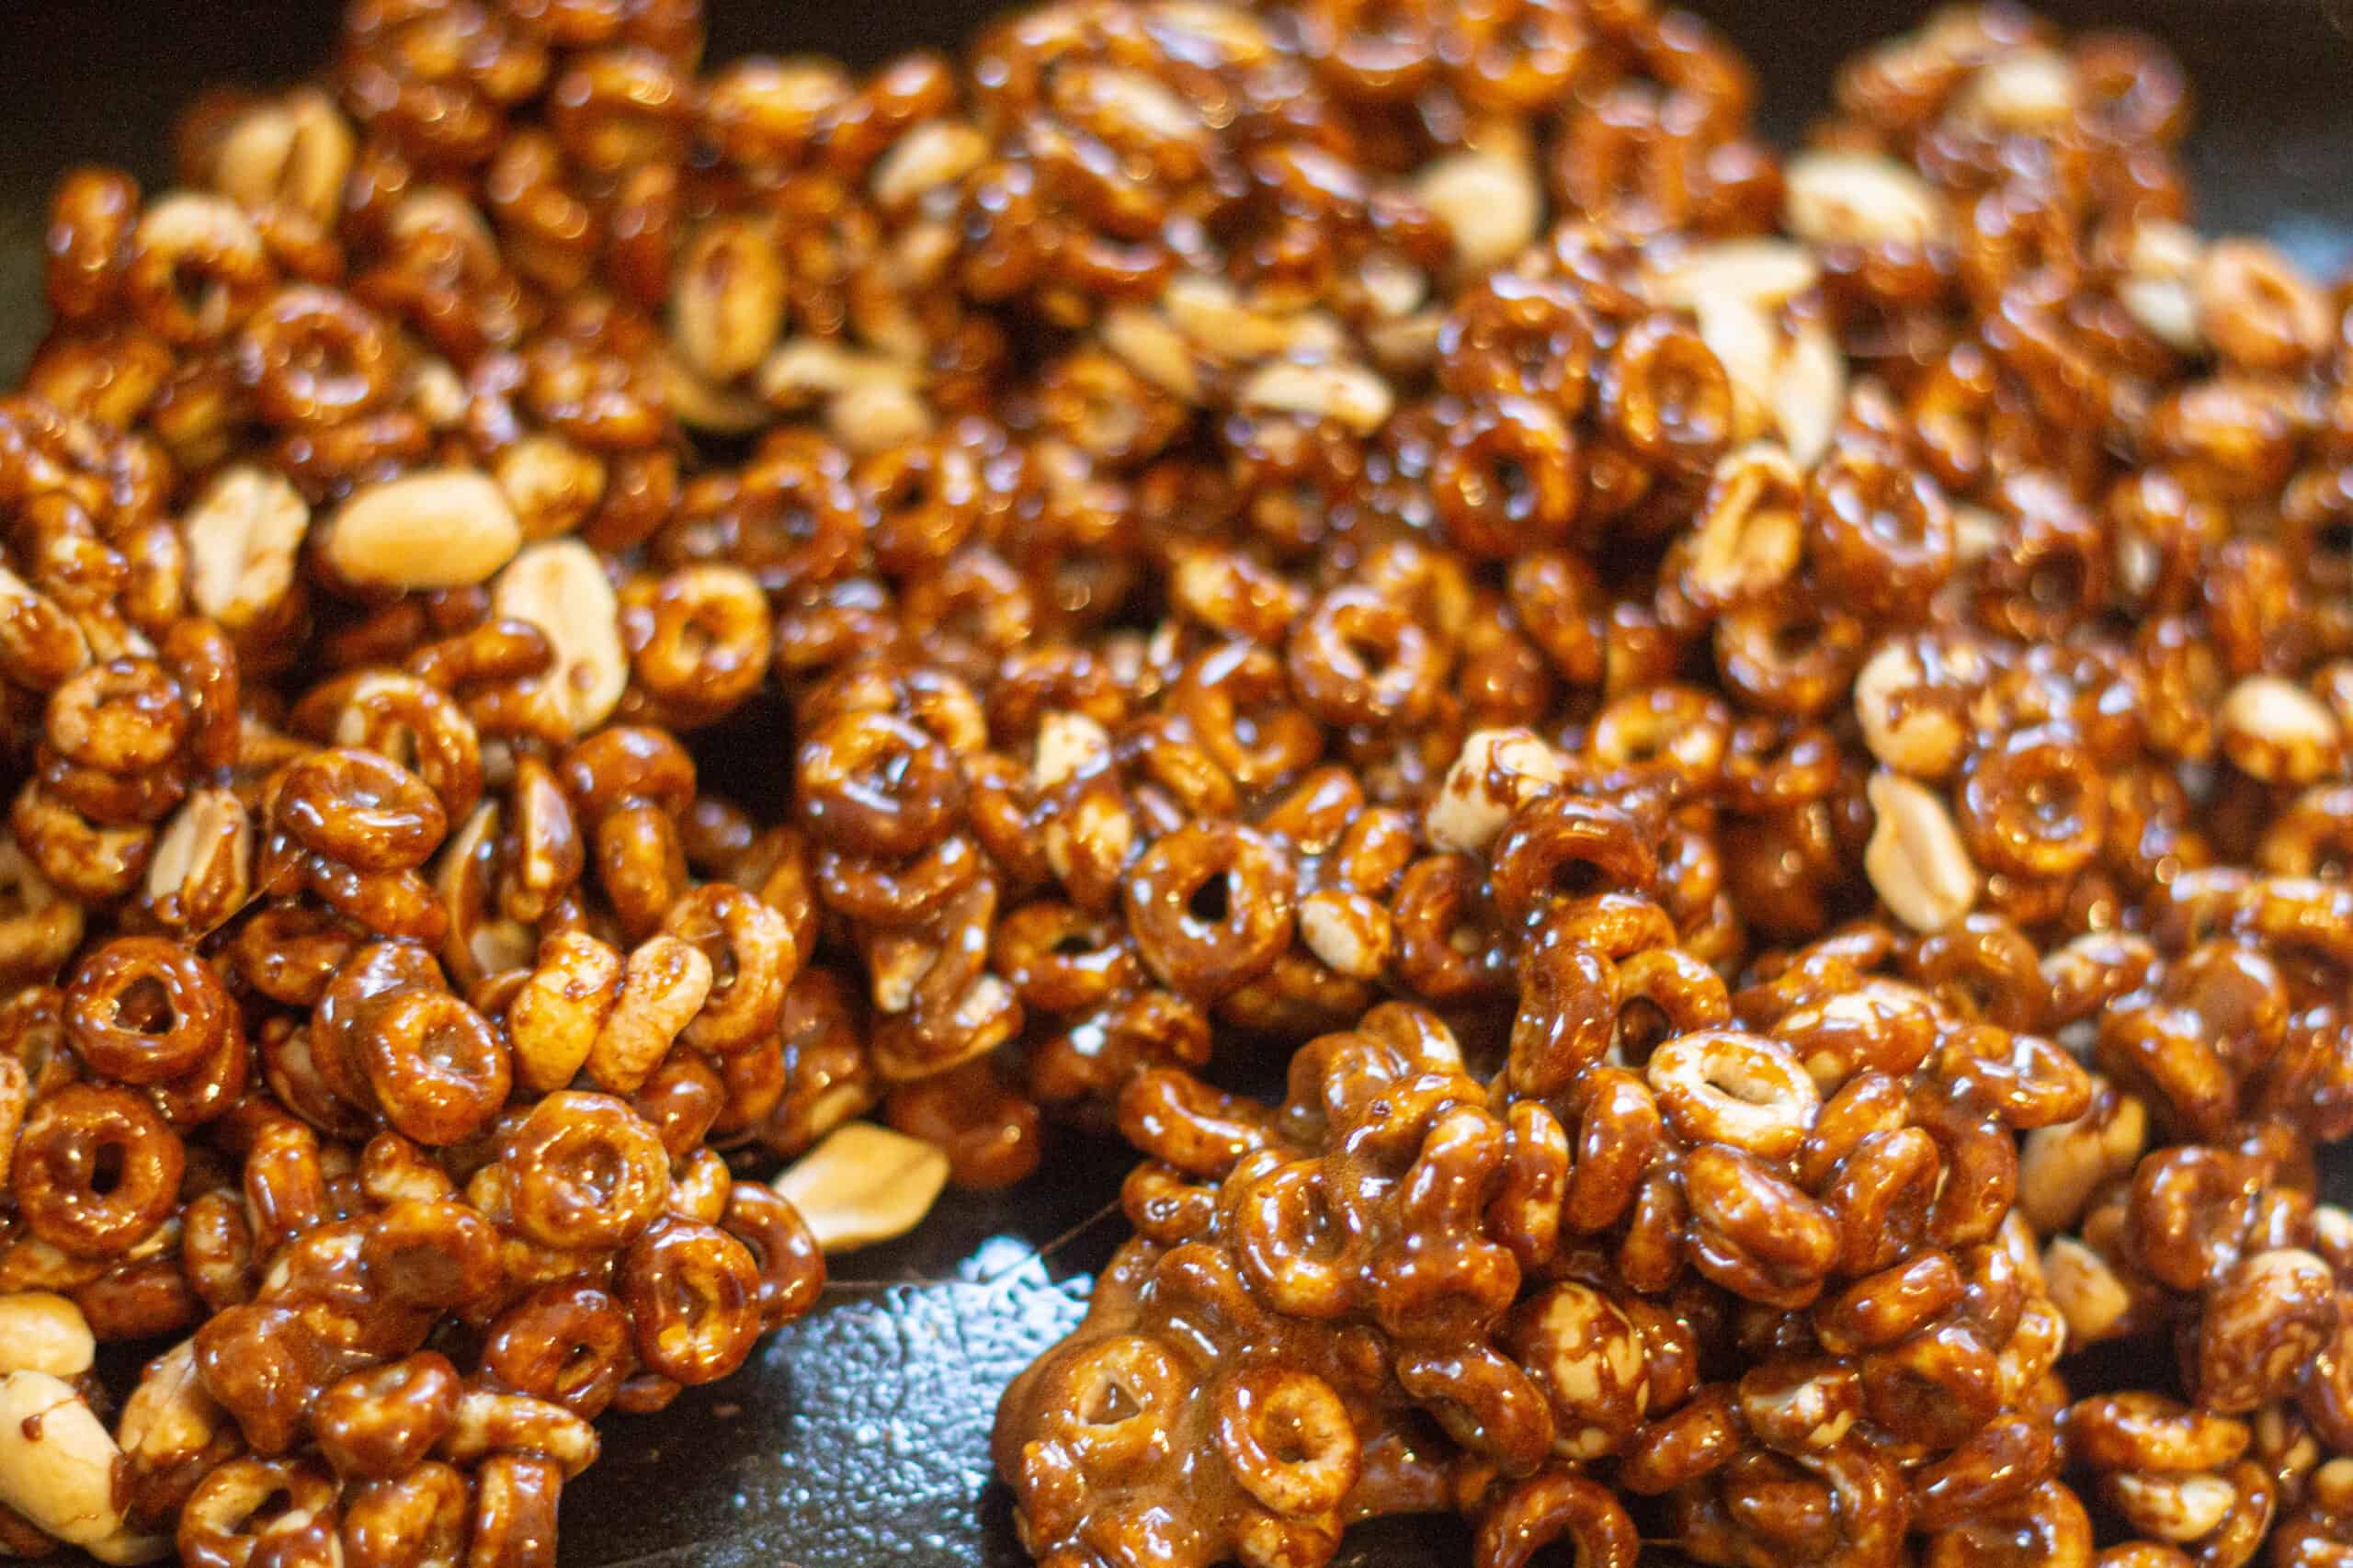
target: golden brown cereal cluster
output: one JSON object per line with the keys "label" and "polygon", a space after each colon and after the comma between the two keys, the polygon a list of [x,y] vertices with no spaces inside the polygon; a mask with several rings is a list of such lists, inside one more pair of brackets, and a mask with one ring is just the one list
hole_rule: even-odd
{"label": "golden brown cereal cluster", "polygon": [[[1123,1250],[1083,1328],[1010,1391],[996,1437],[1026,1541],[1056,1568],[1312,1568],[1371,1514],[1461,1511],[1483,1568],[1517,1568],[1556,1540],[1620,1568],[1649,1540],[1710,1563],[2154,1568],[2328,1563],[2353,1543],[2353,1219],[2316,1199],[2319,1146],[2353,1133],[2353,338],[2347,301],[2267,245],[2188,227],[2179,69],[2130,35],[2063,36],[2002,5],[1954,9],[1854,59],[1802,152],[1757,142],[1748,68],[1699,22],[1643,1],[1064,0],[864,76],[805,56],[705,64],[696,0],[350,0],[337,58],[313,84],[192,105],[166,189],[93,168],[60,183],[47,232],[49,334],[0,428],[0,1551],[250,1568],[539,1568],[604,1410],[654,1410],[814,1304],[826,1251],[903,1233],[943,1187],[1017,1183],[1065,1129],[1116,1130],[1140,1150]],[[129,1390],[92,1372],[101,1341],[152,1358]],[[1295,1052],[1279,1107],[1228,1092]]]}
{"label": "golden brown cereal cluster", "polygon": [[1542,792],[1516,811],[1497,842],[1492,882],[1502,899],[1533,843],[1550,844],[1547,872],[1605,868],[1629,885],[1579,897],[1552,894],[1520,929],[1519,1003],[1495,1076],[1470,1076],[1457,1040],[1427,1011],[1388,1003],[1294,1057],[1287,1099],[1271,1112],[1169,1068],[1135,1078],[1121,1099],[1121,1129],[1148,1156],[1123,1193],[1137,1236],[1110,1266],[1083,1329],[1013,1386],[999,1419],[996,1460],[1019,1496],[1026,1541],[1048,1562],[1323,1562],[1350,1518],[1458,1506],[1480,1517],[1479,1562],[1515,1564],[1558,1539],[1597,1563],[1631,1563],[1638,1538],[1666,1533],[1703,1562],[1896,1562],[1912,1529],[1948,1551],[1977,1511],[2021,1497],[2057,1472],[2054,1423],[2067,1398],[2053,1371],[2070,1326],[2046,1288],[2033,1230],[2018,1211],[2019,1133],[2077,1126],[2093,1106],[2090,1074],[2050,1040],[1998,1025],[1899,968],[1893,936],[1864,925],[1771,963],[1738,992],[1685,949],[1643,879],[1649,827],[1639,815],[1579,794]]}
{"label": "golden brown cereal cluster", "polygon": [[[1662,1540],[1707,1563],[2236,1563],[2332,1561],[2353,1475],[2338,1374],[2347,1224],[2314,1194],[2317,1148],[2349,1133],[2347,814],[2344,302],[2262,244],[2196,236],[2169,152],[2184,125],[2177,69],[2138,40],[2057,37],[2017,12],[1952,11],[1853,62],[1808,150],[1767,168],[1768,216],[1722,218],[1661,134],[1632,135],[1620,186],[1552,185],[1552,225],[1452,294],[1422,385],[1385,363],[1401,401],[1380,440],[1417,482],[1392,510],[1428,524],[1544,657],[1532,708],[1482,715],[1416,809],[1421,859],[1450,863],[1449,946],[1484,960],[1475,993],[1384,984],[1454,1022],[1382,1006],[1302,1051],[1273,1111],[1164,1068],[1131,1082],[1120,1120],[1147,1158],[1125,1193],[1137,1236],[1104,1278],[1089,1322],[1007,1395],[995,1441],[1031,1549],[1056,1565],[1320,1562],[1347,1521],[1393,1510],[1462,1510],[1483,1564],[1518,1564],[1557,1540],[1606,1564]],[[1373,95],[1324,67],[1320,80],[1368,119],[1410,101],[1429,158],[1477,156],[1485,131],[1459,83],[1427,77]],[[1630,118],[1627,84],[1597,79],[1515,128],[1568,167]],[[1650,98],[1712,168],[1755,156],[1707,89],[1657,70]],[[1524,439],[1462,488],[1440,456],[1480,443],[1498,389],[1554,422],[1576,466]],[[1688,40],[1688,23],[1594,6],[1564,12],[1597,62],[1624,28]],[[1628,389],[1664,361],[1674,405],[1651,425],[1624,422]],[[1428,1271],[1450,1282],[1421,1311],[1394,1306]],[[1638,357],[1680,330],[1704,352]]]}

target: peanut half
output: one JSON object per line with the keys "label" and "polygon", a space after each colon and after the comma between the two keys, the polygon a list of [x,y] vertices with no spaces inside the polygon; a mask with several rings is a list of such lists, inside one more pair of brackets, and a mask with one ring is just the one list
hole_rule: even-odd
{"label": "peanut half", "polygon": [[933,1145],[872,1123],[860,1121],[841,1125],[775,1179],[773,1188],[794,1204],[826,1253],[844,1251],[898,1237],[913,1229],[926,1215],[946,1186],[950,1167],[946,1154]]}

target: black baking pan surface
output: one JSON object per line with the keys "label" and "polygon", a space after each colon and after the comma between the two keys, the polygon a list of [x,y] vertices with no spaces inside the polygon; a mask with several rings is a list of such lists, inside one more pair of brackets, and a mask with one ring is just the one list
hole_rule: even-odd
{"label": "black baking pan surface", "polygon": [[[662,1415],[604,1422],[605,1457],[566,1491],[562,1533],[563,1567],[995,1568],[1025,1562],[986,1455],[986,1430],[1003,1384],[1078,1319],[1087,1281],[1121,1236],[1113,1199],[1127,1160],[1116,1146],[1060,1133],[1040,1176],[1009,1196],[950,1195],[915,1238],[837,1258],[824,1305],[770,1342],[737,1378],[688,1393]],[[332,51],[340,0],[5,0],[0,99],[0,370],[14,380],[41,330],[40,239],[46,189],[75,164],[111,163],[160,181],[171,117],[203,84],[284,82],[313,72]],[[2353,0],[2064,0],[2040,7],[2067,24],[2138,27],[2164,40],[2186,62],[2198,93],[2199,120],[2188,148],[2201,228],[2265,233],[2324,277],[2353,265]],[[1786,143],[1824,103],[1836,62],[1863,43],[1916,22],[1925,8],[1887,0],[1700,0],[1696,8],[1729,34],[1756,66],[1768,131]],[[913,47],[956,48],[999,6],[991,0],[711,0],[711,56],[823,51],[865,66]],[[1465,1538],[1453,1522],[1409,1519],[1353,1531],[1340,1556],[1342,1568],[1468,1560]],[[750,735],[712,770],[756,808],[782,751],[775,734]],[[2343,1201],[2353,1174],[2341,1161],[2330,1185]]]}

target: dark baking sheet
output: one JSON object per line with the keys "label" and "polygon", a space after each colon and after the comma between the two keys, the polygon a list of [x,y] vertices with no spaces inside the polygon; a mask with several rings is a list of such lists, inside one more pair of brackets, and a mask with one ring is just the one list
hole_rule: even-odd
{"label": "dark baking sheet", "polygon": [[[1108,1205],[1126,1163],[1118,1150],[1067,1133],[1051,1150],[1045,1176],[1009,1197],[952,1196],[916,1238],[840,1259],[824,1307],[778,1337],[736,1380],[689,1394],[659,1416],[609,1421],[604,1459],[566,1496],[562,1540],[565,1568],[643,1565],[947,1568],[1021,1563],[1003,1489],[991,1482],[984,1438],[998,1389],[1077,1317],[1086,1275],[1106,1258],[1120,1230]],[[13,377],[40,332],[40,210],[52,178],[78,162],[116,163],[158,179],[170,115],[201,83],[283,80],[312,70],[331,50],[339,0],[6,0],[0,59],[0,367]],[[2353,9],[2341,0],[2114,0],[2042,7],[2069,22],[2139,26],[2166,40],[2190,66],[2201,108],[2190,152],[2203,227],[2268,232],[2310,267],[2332,275],[2353,260]],[[951,47],[996,7],[987,0],[713,0],[713,55],[818,51],[866,64],[916,46]],[[1705,0],[1696,7],[1727,30],[1758,66],[1769,127],[1786,140],[1824,102],[1829,74],[1840,54],[1916,19],[1923,7],[1889,1]],[[1341,1561],[1354,1566],[1463,1559],[1457,1526],[1409,1520],[1353,1533]]]}

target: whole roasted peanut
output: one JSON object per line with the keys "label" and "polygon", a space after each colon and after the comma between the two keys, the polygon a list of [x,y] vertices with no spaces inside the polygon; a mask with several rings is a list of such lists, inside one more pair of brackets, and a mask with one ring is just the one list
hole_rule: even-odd
{"label": "whole roasted peanut", "polygon": [[1562,1282],[1531,1298],[1517,1308],[1506,1334],[1514,1357],[1527,1366],[1553,1405],[1555,1451],[1570,1459],[1589,1460],[1614,1451],[1648,1414],[1649,1382],[1643,1343],[1637,1330],[1606,1297],[1586,1286]]}
{"label": "whole roasted peanut", "polygon": [[121,1453],[94,1413],[68,1383],[35,1369],[0,1372],[0,1501],[49,1535],[71,1544],[88,1546],[114,1536],[123,1527],[123,1508],[116,1497],[114,1479]]}
{"label": "whole roasted peanut", "polygon": [[2245,772],[2268,783],[2308,784],[2340,768],[2343,741],[2339,723],[2323,704],[2298,686],[2277,677],[2258,676],[2241,681],[2224,697],[2219,714],[2220,735],[2225,755]]}
{"label": "whole roasted peanut", "polygon": [[1792,159],[1784,177],[1788,187],[1786,219],[1790,232],[1813,242],[1892,242],[1921,246],[1940,236],[1947,222],[1939,199],[1914,171],[1884,155],[1826,152],[1804,154]]}
{"label": "whole roasted peanut", "polygon": [[95,1353],[95,1341],[80,1310],[67,1298],[47,1291],[24,1291],[0,1296],[0,1373],[29,1369],[63,1379],[77,1378],[90,1368]]}
{"label": "whole roasted peanut", "polygon": [[1504,145],[1439,159],[1422,169],[1415,181],[1415,195],[1448,226],[1460,265],[1473,272],[1506,261],[1534,237],[1543,214],[1531,149]]}
{"label": "whole roasted peanut", "polygon": [[362,588],[414,589],[466,586],[487,581],[515,556],[521,542],[520,526],[505,494],[488,476],[467,470],[447,469],[413,473],[355,492],[324,524],[324,557],[338,577]]}
{"label": "whole roasted peanut", "polygon": [[776,234],[749,220],[722,219],[705,225],[690,239],[678,264],[671,304],[674,336],[681,353],[695,369],[714,381],[724,381],[755,369],[765,359],[782,328],[787,303],[787,281]]}

